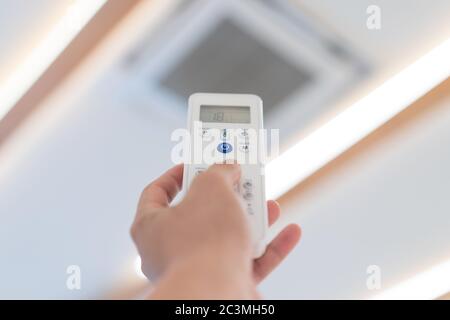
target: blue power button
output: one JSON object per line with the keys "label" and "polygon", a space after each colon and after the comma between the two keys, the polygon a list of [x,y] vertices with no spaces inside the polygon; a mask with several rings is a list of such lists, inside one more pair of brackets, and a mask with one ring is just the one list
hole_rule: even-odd
{"label": "blue power button", "polygon": [[232,148],[231,144],[224,142],[225,143],[220,143],[217,148],[218,151],[222,153],[227,153],[231,152],[233,148]]}

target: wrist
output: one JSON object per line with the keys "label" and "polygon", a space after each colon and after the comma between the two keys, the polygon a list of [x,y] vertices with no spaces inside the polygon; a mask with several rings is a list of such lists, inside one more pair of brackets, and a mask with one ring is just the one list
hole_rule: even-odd
{"label": "wrist", "polygon": [[212,250],[210,248],[194,252],[176,263],[168,270],[167,277],[183,277],[183,291],[179,291],[179,298],[184,299],[251,299],[255,297],[256,287],[253,277],[251,259],[244,259],[235,253],[230,252],[226,249],[220,250]]}

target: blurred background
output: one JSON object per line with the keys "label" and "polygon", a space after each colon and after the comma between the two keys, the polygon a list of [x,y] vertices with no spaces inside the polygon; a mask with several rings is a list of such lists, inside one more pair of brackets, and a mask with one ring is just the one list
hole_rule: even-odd
{"label": "blurred background", "polygon": [[[264,297],[294,299],[445,298],[450,290],[450,101],[450,0],[401,0],[229,0],[0,0],[0,298],[78,299],[141,298],[152,286],[139,272],[137,253],[128,234],[140,192],[151,180],[172,165],[170,155],[175,142],[170,140],[172,130],[186,126],[187,97],[194,92],[254,93],[263,97],[266,128],[280,129],[281,155],[267,166],[268,197],[279,199],[284,214],[273,228],[271,235],[292,220],[303,226],[302,242],[282,265],[260,286]],[[81,289],[67,288],[68,267],[76,265],[81,272]],[[370,286],[375,275],[380,285]]]}

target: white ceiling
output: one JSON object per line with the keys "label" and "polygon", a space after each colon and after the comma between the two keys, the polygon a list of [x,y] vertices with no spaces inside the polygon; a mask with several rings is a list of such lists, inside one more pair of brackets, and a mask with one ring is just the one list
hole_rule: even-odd
{"label": "white ceiling", "polygon": [[[415,59],[418,54],[425,51],[441,42],[443,34],[448,36],[450,30],[448,22],[450,9],[450,3],[446,0],[435,0],[431,2],[424,0],[415,0],[411,1],[405,0],[379,0],[375,1],[369,0],[345,0],[341,1],[321,0],[295,0],[318,17],[323,19],[346,39],[357,46],[360,51],[373,62],[381,66],[389,64],[401,66]],[[381,10],[381,30],[369,30],[366,26],[367,15],[366,8],[370,5],[378,5]]]}
{"label": "white ceiling", "polygon": [[[113,61],[113,54],[104,56],[105,48],[47,101],[45,110],[35,115],[9,145],[0,150],[0,160],[3,164],[0,170],[0,250],[6,258],[0,268],[0,298],[69,298],[98,297],[117,283],[132,266],[134,251],[128,232],[140,191],[144,185],[170,165],[170,131],[184,125],[184,120],[171,118],[154,110],[151,100],[138,99],[125,90],[123,69]],[[326,191],[329,198],[311,196],[308,207],[293,214],[305,224],[304,243],[263,288],[266,297],[361,296],[361,289],[357,284],[347,285],[359,279],[359,274],[350,273],[356,264],[366,263],[362,247],[347,247],[345,252],[332,246],[349,245],[370,227],[360,212],[374,213],[366,207],[370,201],[353,203],[351,189],[341,189],[345,179],[341,178],[329,181]],[[383,23],[381,31],[368,31],[365,27],[365,1],[354,0],[345,2],[325,1],[298,1],[335,28],[378,66],[377,72],[390,72],[449,35],[450,2],[419,0],[380,1]],[[380,158],[380,163],[361,164],[352,168],[353,181],[348,181],[348,187],[367,191],[379,178],[381,172],[391,172],[392,188],[410,184],[407,171],[396,172],[395,165],[405,157],[412,158],[424,152],[424,141],[411,138],[403,150],[379,149],[375,152]],[[332,263],[340,260],[338,267],[325,270],[330,278],[335,277],[328,287],[303,280],[314,268],[314,263]],[[82,271],[82,291],[68,291],[65,285],[67,265],[78,264]],[[388,230],[402,230],[403,215],[394,220],[389,220],[392,213],[404,208],[399,208],[400,203],[392,202],[394,207],[383,207],[379,228],[395,222]],[[383,257],[385,246],[389,246],[389,236],[386,242],[372,242],[376,259]],[[438,133],[449,136],[444,124],[433,132],[429,126],[422,127],[431,139]],[[351,232],[342,242],[337,241],[339,223],[347,226]],[[338,201],[345,215],[338,219],[333,210],[333,201]],[[418,170],[431,164],[424,159],[412,168]],[[319,218],[315,220],[300,214],[312,211]],[[439,215],[433,222],[445,225],[448,221]],[[317,252],[323,253],[322,260],[312,259]],[[367,229],[356,230],[356,223],[362,223]],[[343,252],[343,259],[328,252]],[[295,286],[285,287],[292,276]],[[386,254],[384,261],[393,261],[394,257]],[[437,184],[435,190],[444,190],[445,185]],[[384,202],[395,200],[386,193]],[[401,242],[398,246],[406,250],[405,243]],[[103,71],[100,62],[109,67]],[[344,268],[348,272],[341,278]]]}

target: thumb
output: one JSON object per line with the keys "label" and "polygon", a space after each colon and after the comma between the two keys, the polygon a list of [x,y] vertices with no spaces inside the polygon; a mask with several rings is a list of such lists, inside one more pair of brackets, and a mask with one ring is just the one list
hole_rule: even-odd
{"label": "thumb", "polygon": [[223,176],[226,181],[233,185],[237,184],[239,182],[241,175],[241,168],[239,164],[233,163],[231,164],[215,164],[209,167],[207,171],[218,173]]}

